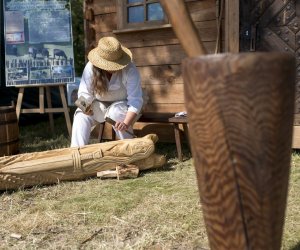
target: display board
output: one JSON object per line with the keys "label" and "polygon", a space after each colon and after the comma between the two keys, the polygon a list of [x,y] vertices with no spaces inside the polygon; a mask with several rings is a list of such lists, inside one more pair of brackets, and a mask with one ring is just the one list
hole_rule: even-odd
{"label": "display board", "polygon": [[75,106],[75,102],[78,98],[78,91],[81,78],[79,77],[75,77],[75,82],[73,83],[68,83],[67,86],[67,97],[68,105],[71,106]]}
{"label": "display board", "polygon": [[5,73],[4,61],[5,63],[4,57],[5,59],[4,46],[4,36],[3,13],[3,6],[4,5],[0,4],[0,39],[0,88],[5,87],[5,79],[4,77]]}
{"label": "display board", "polygon": [[6,86],[31,85],[46,85],[68,83],[74,82],[74,58],[72,40],[72,29],[70,0],[4,0],[3,4],[4,20],[5,66]]}

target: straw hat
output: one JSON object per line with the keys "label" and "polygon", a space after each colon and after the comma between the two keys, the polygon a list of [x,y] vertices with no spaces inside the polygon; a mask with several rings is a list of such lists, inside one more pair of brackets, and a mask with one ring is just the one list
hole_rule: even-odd
{"label": "straw hat", "polygon": [[132,58],[132,54],[130,50],[122,45],[116,38],[112,37],[104,37],[99,40],[97,47],[93,49],[89,52],[88,57],[89,61],[95,66],[104,70],[109,71],[115,71],[120,70],[127,66],[131,62]]}

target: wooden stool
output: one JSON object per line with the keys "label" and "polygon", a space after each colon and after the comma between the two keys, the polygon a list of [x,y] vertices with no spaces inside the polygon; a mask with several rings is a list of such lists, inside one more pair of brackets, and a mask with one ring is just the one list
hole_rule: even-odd
{"label": "wooden stool", "polygon": [[[181,139],[179,125],[182,124],[186,140],[187,140],[188,143],[188,120],[186,116],[184,116],[174,117],[174,113],[156,113],[146,112],[148,113],[143,113],[141,117],[139,118],[138,122],[159,123],[163,123],[168,124],[172,123],[174,128],[175,139],[177,151],[177,153],[179,161],[183,161],[183,157],[181,143]],[[99,134],[98,136],[99,142],[102,142],[102,139],[105,123],[101,123],[99,129]],[[116,140],[116,136],[114,130],[112,130],[112,140]]]}
{"label": "wooden stool", "polygon": [[[105,122],[101,123],[99,125],[99,132],[98,137],[99,143],[103,142],[102,140],[105,126]],[[116,140],[116,134],[114,130],[112,129],[111,137],[113,141]]]}
{"label": "wooden stool", "polygon": [[179,117],[172,117],[168,119],[169,122],[173,124],[175,136],[176,147],[177,149],[177,153],[179,161],[183,161],[183,156],[182,152],[181,141],[179,125],[182,124],[185,137],[188,143],[189,143],[188,130],[188,121],[187,117],[181,116]]}

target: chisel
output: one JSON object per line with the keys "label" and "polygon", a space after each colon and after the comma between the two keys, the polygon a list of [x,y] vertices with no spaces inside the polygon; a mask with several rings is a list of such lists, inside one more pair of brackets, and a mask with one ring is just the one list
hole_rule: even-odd
{"label": "chisel", "polygon": [[[116,123],[117,122],[112,119],[108,117],[107,118],[106,116],[105,121],[114,126],[115,126]],[[137,138],[137,136],[131,132],[127,130],[124,131],[135,138]]]}

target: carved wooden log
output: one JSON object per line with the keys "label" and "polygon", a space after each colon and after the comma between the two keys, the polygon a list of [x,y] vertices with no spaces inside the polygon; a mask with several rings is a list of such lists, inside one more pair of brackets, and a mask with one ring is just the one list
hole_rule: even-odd
{"label": "carved wooden log", "polygon": [[[60,180],[76,180],[85,178],[91,176],[96,176],[96,172],[113,169],[120,164],[134,164],[143,168],[148,166],[145,161],[148,157],[152,158],[156,158],[154,152],[155,148],[154,144],[158,139],[156,135],[148,135],[142,138],[138,138],[88,145],[81,148],[74,147],[41,152],[29,153],[12,156],[0,157],[0,190],[13,189],[40,184],[45,184],[56,183]],[[164,161],[159,162],[164,164]],[[153,164],[158,162],[153,162]]]}
{"label": "carved wooden log", "polygon": [[148,157],[134,162],[134,164],[138,166],[140,170],[144,170],[161,167],[162,166],[165,164],[166,164],[166,157],[162,155],[156,154],[154,153]]}
{"label": "carved wooden log", "polygon": [[248,54],[228,54],[205,56],[188,59],[183,62],[183,75],[185,83],[185,97],[190,129],[193,135],[190,139],[206,226],[211,249],[239,249],[280,250],[286,203],[290,164],[294,100],[295,72],[294,57],[281,53],[250,53]]}

